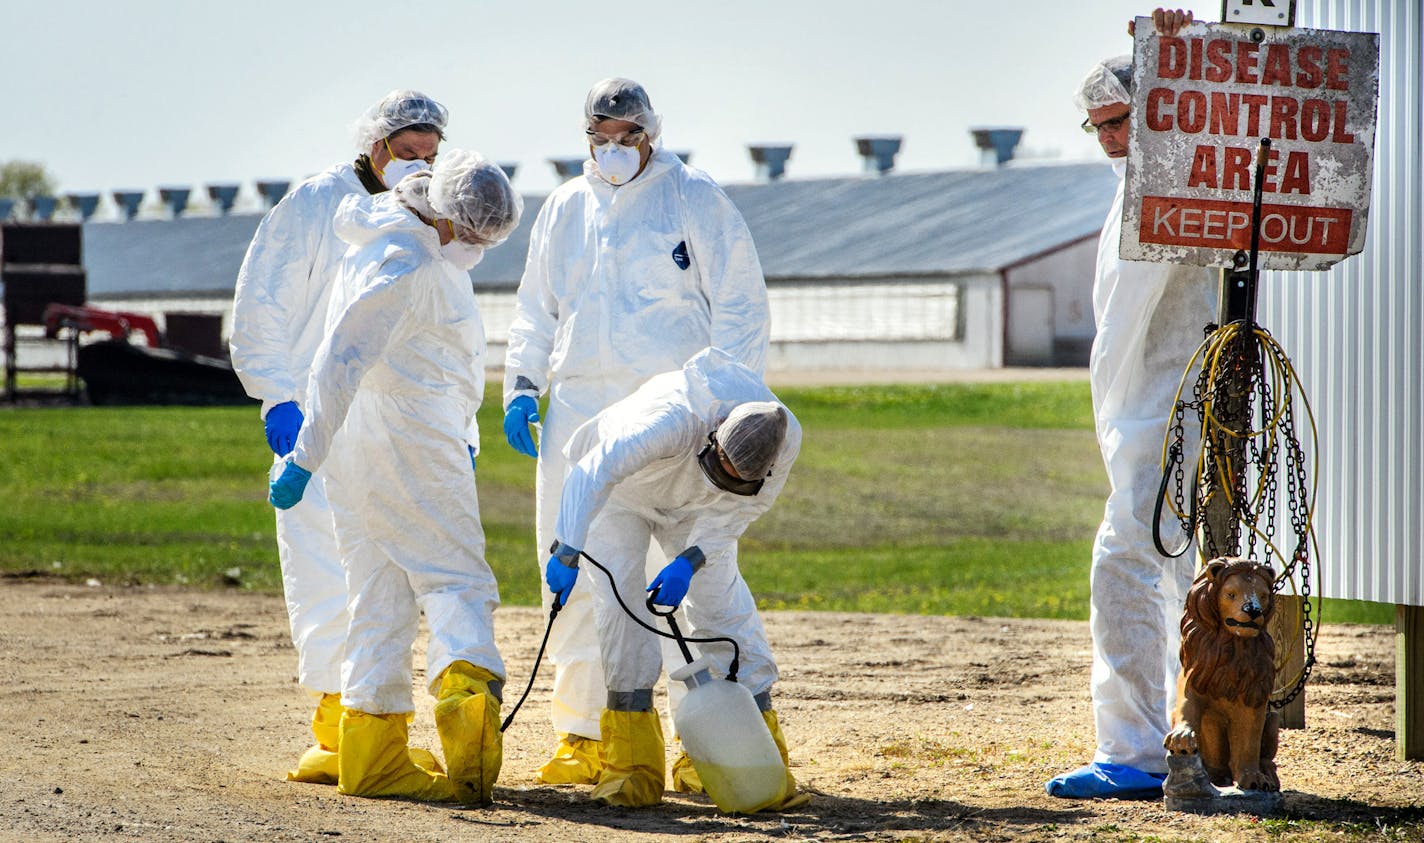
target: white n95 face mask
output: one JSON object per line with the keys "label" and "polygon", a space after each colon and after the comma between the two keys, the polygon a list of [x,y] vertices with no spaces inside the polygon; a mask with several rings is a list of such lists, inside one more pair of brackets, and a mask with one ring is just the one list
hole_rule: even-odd
{"label": "white n95 face mask", "polygon": [[471,269],[481,261],[485,250],[484,247],[453,239],[440,247],[442,257],[460,270],[467,271]]}
{"label": "white n95 face mask", "polygon": [[415,172],[429,169],[430,165],[422,159],[403,160],[393,158],[386,165],[380,176],[383,183],[388,188],[393,188],[405,177]]}
{"label": "white n95 face mask", "polygon": [[623,147],[615,142],[594,148],[594,159],[600,174],[604,179],[615,186],[625,184],[637,174],[642,162],[638,147]]}

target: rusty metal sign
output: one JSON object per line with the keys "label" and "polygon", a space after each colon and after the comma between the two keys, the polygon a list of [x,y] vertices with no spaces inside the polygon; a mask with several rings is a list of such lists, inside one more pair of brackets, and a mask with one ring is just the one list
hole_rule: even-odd
{"label": "rusty metal sign", "polygon": [[1265,167],[1259,266],[1264,269],[1322,270],[1363,249],[1370,203],[1379,81],[1378,34],[1196,22],[1173,38],[1158,36],[1149,17],[1136,19],[1132,100],[1121,247],[1122,259],[1228,267],[1236,251],[1249,248],[1256,151],[1262,138],[1272,141]]}

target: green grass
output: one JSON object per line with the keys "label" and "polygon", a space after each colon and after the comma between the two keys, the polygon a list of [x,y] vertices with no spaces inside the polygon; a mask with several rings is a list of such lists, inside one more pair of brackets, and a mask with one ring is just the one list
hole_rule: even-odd
{"label": "green grass", "polygon": [[[1086,619],[1089,552],[1107,487],[1094,437],[1086,381],[1005,384],[778,389],[807,431],[801,456],[779,504],[750,529],[742,542],[742,569],[763,607]],[[0,571],[52,573],[83,581],[232,585],[274,593],[281,588],[266,481],[270,461],[255,408],[108,408],[10,409],[0,414]],[[481,419],[486,448],[480,458],[479,491],[490,560],[506,603],[532,605],[538,600],[538,557],[532,543],[533,462],[512,452],[502,441],[497,392],[492,384]],[[1324,622],[1390,622],[1392,606],[1326,600]]]}

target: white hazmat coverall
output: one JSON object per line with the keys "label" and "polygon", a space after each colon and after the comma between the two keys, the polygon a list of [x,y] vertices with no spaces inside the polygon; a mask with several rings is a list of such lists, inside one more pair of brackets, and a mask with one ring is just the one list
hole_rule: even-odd
{"label": "white hazmat coverall", "polygon": [[[740,213],[712,179],[665,150],[657,150],[641,175],[617,189],[602,179],[590,160],[582,174],[553,191],[535,220],[507,350],[504,389],[505,408],[515,397],[549,391],[536,472],[536,559],[540,580],[552,541],[565,469],[564,448],[574,430],[654,374],[675,370],[702,347],[717,346],[760,375],[764,369],[770,327],[765,282],[752,238]],[[588,584],[577,584],[551,633],[548,650],[556,669],[551,708],[555,731],[597,739],[606,696]],[[546,613],[553,595],[541,587]],[[755,605],[747,592],[742,601]]]}
{"label": "white hazmat coverall", "polygon": [[308,388],[310,408],[293,452],[293,462],[309,470],[326,465],[332,478],[331,501],[347,582],[351,619],[342,678],[344,706],[372,714],[411,712],[411,651],[422,610],[430,630],[425,669],[433,688],[450,663],[463,660],[503,678],[504,667],[494,641],[492,615],[499,601],[496,582],[483,554],[485,546],[469,449],[471,427],[483,394],[485,335],[469,275],[441,258],[438,234],[387,194],[372,198],[352,197],[339,207],[335,223],[338,234],[352,245],[332,299],[327,337],[317,354]]}
{"label": "white hazmat coverall", "polygon": [[[323,338],[329,295],[348,244],[336,236],[331,225],[338,204],[348,195],[368,195],[350,163],[340,163],[301,183],[267,214],[255,233],[237,278],[230,349],[233,366],[249,395],[260,400],[263,417],[275,405],[294,400],[304,414],[308,411],[306,383],[318,345]],[[298,658],[298,679],[303,688],[323,694],[339,694],[341,661],[348,622],[345,601],[345,584],[325,488],[326,472],[316,471],[307,485],[302,506],[276,512],[277,542],[291,632]],[[271,479],[276,479],[281,458],[275,458]]]}
{"label": "white hazmat coverall", "polygon": [[[693,576],[684,606],[698,636],[729,636],[740,646],[739,681],[755,695],[768,691],[778,675],[757,609],[739,598],[745,587],[737,562],[737,541],[749,525],[770,508],[782,490],[799,451],[801,428],[789,411],[785,439],[760,492],[750,496],[732,494],[714,486],[698,464],[697,454],[708,442],[708,436],[739,403],[778,400],[758,376],[718,349],[708,349],[689,360],[684,368],[651,378],[632,395],[610,406],[577,430],[566,453],[571,464],[565,483],[557,531],[560,542],[582,549],[614,573],[624,600],[647,623],[666,632],[666,623],[646,611],[644,556],[650,537],[656,539],[667,561],[696,545],[706,560]],[[596,614],[608,692],[627,692],[654,687],[662,666],[658,639],[633,622],[615,601],[606,576],[586,563],[581,565],[579,580],[590,579],[597,595]],[[732,654],[728,645],[703,645],[725,668]]]}
{"label": "white hazmat coverall", "polygon": [[[1211,269],[1121,260],[1119,254],[1125,159],[1112,162],[1121,181],[1100,237],[1094,295],[1097,330],[1090,358],[1090,376],[1098,440],[1110,480],[1110,492],[1092,554],[1090,623],[1093,641],[1091,685],[1098,746],[1094,762],[1121,764],[1149,773],[1166,773],[1165,735],[1169,727],[1179,661],[1180,623],[1185,597],[1194,575],[1194,552],[1170,560],[1157,553],[1152,536],[1153,510],[1161,479],[1161,450],[1181,377],[1217,311],[1219,273]],[[1181,536],[1179,523],[1164,509],[1163,536]],[[1185,456],[1189,472],[1199,451],[1189,448]]]}

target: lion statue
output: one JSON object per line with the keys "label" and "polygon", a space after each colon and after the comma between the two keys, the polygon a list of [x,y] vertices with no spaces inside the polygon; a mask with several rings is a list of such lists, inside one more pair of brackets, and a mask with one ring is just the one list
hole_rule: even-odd
{"label": "lion statue", "polygon": [[1268,565],[1229,556],[1212,560],[1198,573],[1188,594],[1181,627],[1180,669],[1172,729],[1163,742],[1171,754],[1199,753],[1204,769],[1214,785],[1229,786],[1234,782],[1242,790],[1279,791],[1279,781],[1274,760],[1278,743],[1279,717],[1268,705],[1275,679],[1275,647],[1267,626],[1274,608],[1274,572]]}

